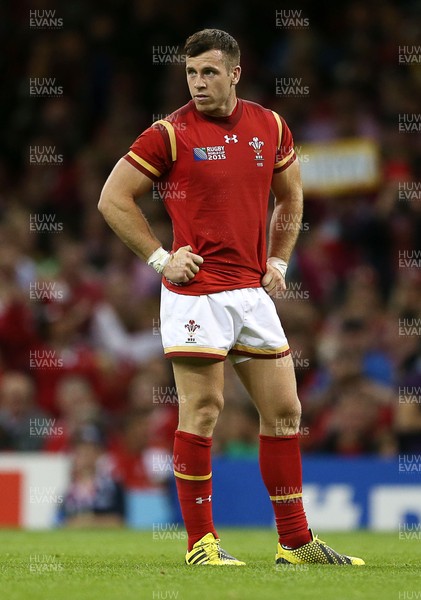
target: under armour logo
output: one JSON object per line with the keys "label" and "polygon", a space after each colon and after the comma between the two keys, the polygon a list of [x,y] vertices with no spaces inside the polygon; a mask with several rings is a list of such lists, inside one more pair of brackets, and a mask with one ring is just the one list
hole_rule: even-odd
{"label": "under armour logo", "polygon": [[204,498],[200,497],[196,498],[196,503],[199,504],[203,504],[201,503],[208,501],[206,502],[211,502],[211,495],[208,495],[210,496]]}
{"label": "under armour logo", "polygon": [[236,134],[235,134],[231,137],[230,137],[227,135],[224,136],[225,141],[228,145],[232,140],[234,143],[238,143],[238,139]]}

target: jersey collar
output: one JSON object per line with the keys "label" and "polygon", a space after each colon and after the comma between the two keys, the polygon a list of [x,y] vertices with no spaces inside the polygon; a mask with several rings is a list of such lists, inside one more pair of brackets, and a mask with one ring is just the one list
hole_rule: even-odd
{"label": "jersey collar", "polygon": [[241,99],[237,97],[237,102],[235,107],[233,111],[229,116],[219,117],[215,117],[199,112],[196,108],[195,104],[193,100],[190,101],[193,110],[198,118],[205,121],[214,123],[219,125],[223,128],[227,130],[231,129],[237,124],[241,117],[243,109],[243,103]]}

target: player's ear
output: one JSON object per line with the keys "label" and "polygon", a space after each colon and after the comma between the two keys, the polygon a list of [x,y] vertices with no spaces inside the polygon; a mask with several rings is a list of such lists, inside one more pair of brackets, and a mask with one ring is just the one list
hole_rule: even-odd
{"label": "player's ear", "polygon": [[232,69],[231,77],[232,79],[232,85],[237,85],[240,79],[241,73],[241,68],[239,64]]}

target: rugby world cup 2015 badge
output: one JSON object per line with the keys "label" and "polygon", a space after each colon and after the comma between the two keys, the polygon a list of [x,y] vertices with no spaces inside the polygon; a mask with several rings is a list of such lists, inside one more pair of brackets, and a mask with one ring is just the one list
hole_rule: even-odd
{"label": "rugby world cup 2015 badge", "polygon": [[257,166],[263,166],[263,162],[262,162],[264,159],[262,155],[262,147],[264,146],[264,142],[260,140],[259,140],[257,136],[255,136],[249,143],[255,153],[255,160],[259,162],[256,162]]}
{"label": "rugby world cup 2015 badge", "polygon": [[195,161],[203,161],[222,160],[226,160],[225,147],[226,146],[221,145],[217,146],[199,147],[193,148],[193,156]]}
{"label": "rugby world cup 2015 badge", "polygon": [[200,325],[199,325],[193,320],[189,320],[189,322],[184,326],[188,331],[188,337],[185,343],[197,343],[196,339],[195,338],[195,333],[197,329],[200,329]]}
{"label": "rugby world cup 2015 badge", "polygon": [[199,161],[208,160],[208,156],[206,150],[206,148],[202,147],[204,148],[194,148],[193,150],[194,160]]}

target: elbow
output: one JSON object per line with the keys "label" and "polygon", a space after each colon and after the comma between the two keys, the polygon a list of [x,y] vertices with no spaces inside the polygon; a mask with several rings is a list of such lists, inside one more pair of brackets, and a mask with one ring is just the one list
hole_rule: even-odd
{"label": "elbow", "polygon": [[135,198],[121,186],[110,183],[108,179],[102,189],[99,200],[97,204],[98,209],[106,221],[114,217],[116,213],[126,213],[130,211],[132,206],[135,202]]}
{"label": "elbow", "polygon": [[107,195],[105,187],[104,187],[101,193],[100,198],[98,202],[97,207],[100,213],[105,217],[106,214],[111,204],[109,196]]}

